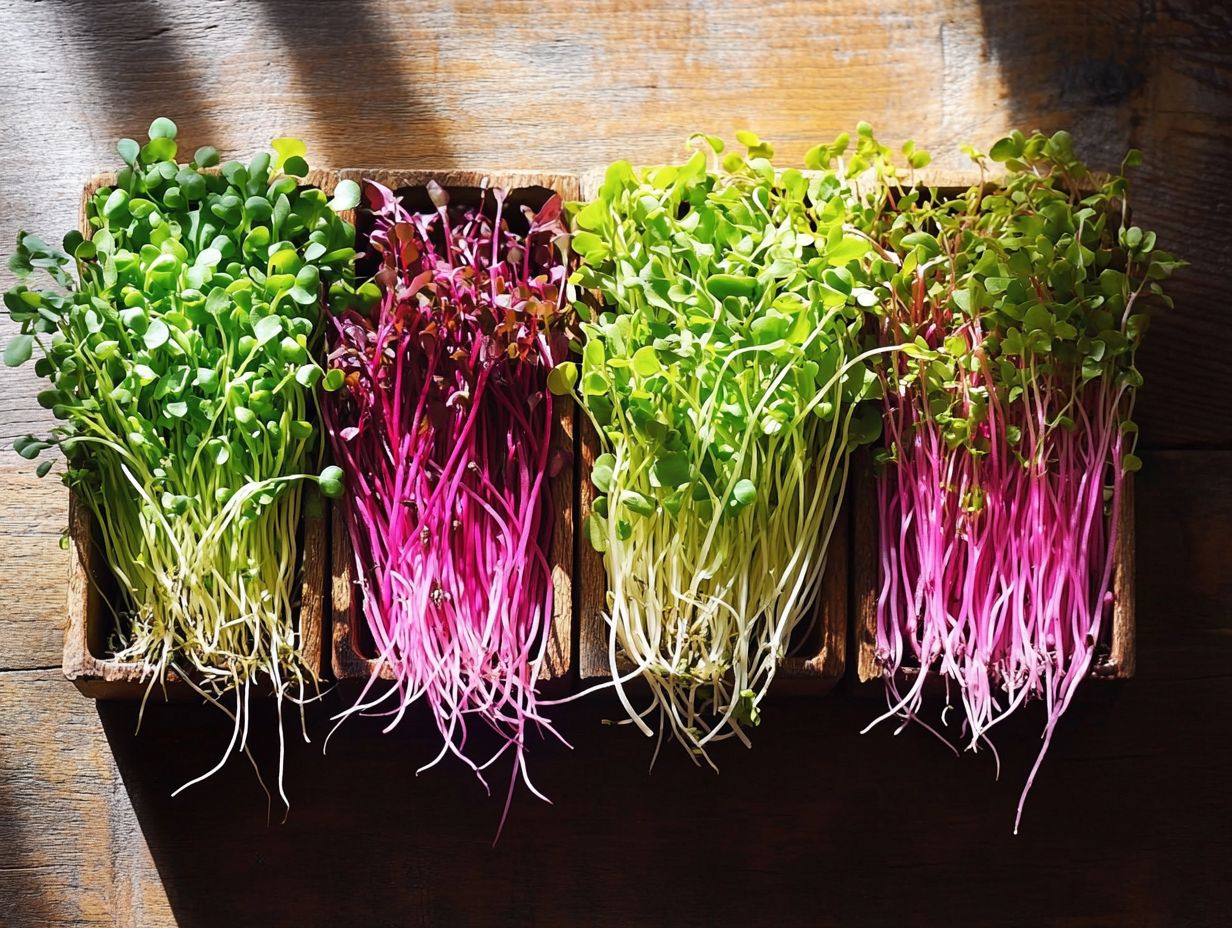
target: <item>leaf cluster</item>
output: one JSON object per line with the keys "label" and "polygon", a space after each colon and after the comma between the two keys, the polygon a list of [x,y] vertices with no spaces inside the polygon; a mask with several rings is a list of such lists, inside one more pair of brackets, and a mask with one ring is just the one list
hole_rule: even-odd
{"label": "leaf cluster", "polygon": [[[870,274],[872,243],[849,229],[854,193],[842,174],[832,169],[775,171],[772,146],[749,133],[739,134],[747,153],[728,152],[713,170],[702,148],[683,164],[635,170],[627,161],[612,164],[594,201],[571,206],[572,247],[582,259],[572,284],[595,296],[594,305],[578,302],[586,338],[577,378],[584,404],[610,441],[636,449],[621,465],[645,472],[624,481],[616,498],[599,498],[590,531],[593,542],[602,538],[604,517],[618,513],[618,535],[628,535],[629,519],[664,512],[673,516],[689,501],[706,517],[716,512],[738,513],[769,491],[758,487],[749,442],[779,441],[808,422],[848,415],[853,404],[873,396],[878,385],[868,365],[844,366],[858,350],[866,310],[877,303]],[[879,420],[875,414],[857,419],[843,439],[852,445],[875,439]],[[600,493],[610,494],[616,457],[607,453],[596,464],[594,479]],[[726,149],[720,139],[699,137],[717,157]]]}
{"label": "leaf cluster", "polygon": [[[1006,165],[1003,177],[958,192],[896,187],[892,177],[885,185],[899,194],[864,227],[896,260],[887,268],[883,330],[885,343],[903,344],[905,358],[886,367],[895,391],[916,391],[930,416],[941,425],[951,446],[966,444],[978,451],[986,449],[989,403],[1005,406],[1029,401],[1043,391],[1062,397],[1050,426],[1075,427],[1067,399],[1076,400],[1087,384],[1105,382],[1132,392],[1143,381],[1133,359],[1148,324],[1151,304],[1172,305],[1161,284],[1183,263],[1157,247],[1156,234],[1129,223],[1126,176],[1099,176],[1075,157],[1069,133],[1023,135],[1017,131],[995,143],[987,156],[972,152],[983,169],[989,160]],[[1130,152],[1122,169],[1137,165],[1141,154]],[[1009,436],[1013,445],[1025,439],[1017,429]]]}
{"label": "leaf cluster", "polygon": [[[6,364],[24,364],[39,345],[36,373],[50,383],[38,399],[60,421],[49,441],[24,439],[18,451],[29,458],[57,442],[70,462],[67,483],[90,482],[97,442],[119,449],[151,477],[149,491],[162,493],[171,509],[182,511],[192,493],[183,476],[203,460],[220,470],[215,491],[220,502],[246,481],[295,467],[304,449],[314,448],[316,426],[304,413],[322,372],[313,357],[324,292],[340,304],[352,299],[353,229],[336,214],[359,199],[355,184],[341,185],[332,202],[319,190],[301,184],[308,171],[302,141],[280,138],[247,164],[232,160],[219,167],[217,151],[202,147],[188,164],[177,163],[176,126],[163,117],[151,124],[147,143],[124,139],[116,145],[124,163],[114,182],[91,195],[84,210],[92,235],[70,232],[59,248],[23,231],[9,265],[20,281],[3,299],[21,332],[5,349]],[[29,282],[35,271],[46,272],[54,286],[38,289]]]}

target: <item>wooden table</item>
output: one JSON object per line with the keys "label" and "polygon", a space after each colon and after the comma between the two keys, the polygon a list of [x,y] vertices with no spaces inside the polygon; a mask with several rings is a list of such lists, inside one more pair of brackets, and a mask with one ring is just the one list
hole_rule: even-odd
{"label": "wooden table", "polygon": [[[845,686],[826,699],[771,701],[751,752],[728,746],[717,777],[669,751],[648,775],[651,745],[631,730],[599,725],[617,709],[598,697],[559,712],[575,750],[537,749],[534,770],[553,807],[519,794],[499,845],[490,849],[500,807],[454,766],[413,777],[433,739],[413,724],[388,737],[363,724],[348,725],[320,757],[329,706],[310,714],[315,744],[295,746],[288,760],[291,818],[266,825],[264,799],[241,764],[174,800],[169,791],[209,765],[228,733],[211,710],[153,708],[134,737],[135,707],[84,700],[58,672],[64,603],[66,491],[8,450],[0,452],[0,599],[7,607],[0,637],[0,923],[6,926],[405,925],[847,925],[858,924],[1111,925],[1226,924],[1232,911],[1232,741],[1232,480],[1231,352],[1224,345],[1232,252],[1226,217],[1232,146],[1232,20],[1225,6],[1194,0],[1076,4],[1061,0],[780,3],[337,2],[0,2],[0,242],[11,243],[19,227],[54,236],[73,226],[80,184],[96,169],[114,164],[113,140],[141,132],[155,114],[172,115],[185,142],[247,155],[274,135],[301,134],[319,166],[467,166],[581,170],[621,156],[646,161],[677,157],[688,132],[755,128],[790,163],[863,117],[894,143],[910,136],[938,154],[938,176],[963,170],[959,141],[988,145],[1010,127],[1070,128],[1083,154],[1109,168],[1131,144],[1144,150],[1134,217],[1193,264],[1175,283],[1176,312],[1157,318],[1140,361],[1147,379],[1138,417],[1148,449],[1138,484],[1139,676],[1122,687],[1090,687],[1062,724],[1017,838],[1010,834],[1016,795],[1036,746],[1040,715],[1018,719],[1001,733],[1002,782],[986,756],[954,758],[921,732],[856,734],[879,704]],[[47,425],[31,369],[0,374],[0,442]]]}

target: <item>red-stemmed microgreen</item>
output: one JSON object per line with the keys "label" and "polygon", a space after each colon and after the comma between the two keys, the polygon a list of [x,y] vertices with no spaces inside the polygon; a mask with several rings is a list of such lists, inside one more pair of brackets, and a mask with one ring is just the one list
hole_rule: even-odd
{"label": "red-stemmed microgreen", "polygon": [[[414,213],[383,185],[366,180],[363,193],[373,226],[365,245],[380,259],[380,270],[360,291],[373,295],[373,305],[341,312],[332,322],[329,347],[327,422],[335,457],[346,475],[346,525],[354,550],[362,613],[376,647],[376,669],[350,714],[392,704],[390,730],[417,699],[427,704],[443,739],[441,750],[425,769],[452,753],[479,776],[506,751],[515,757],[507,804],[519,775],[536,796],[525,766],[530,731],[556,734],[539,707],[536,689],[554,610],[549,553],[553,520],[548,482],[569,462],[552,445],[555,401],[547,383],[568,351],[569,309],[565,303],[566,251],[560,199],[553,196],[536,211],[511,206],[503,189],[485,189],[476,207],[450,206],[448,193],[434,183],[427,188],[435,208]],[[492,729],[500,741],[493,757],[475,759],[467,750],[472,721]],[[381,670],[392,671],[393,684],[381,691]]]}
{"label": "red-stemmed microgreen", "polygon": [[[886,431],[877,486],[881,576],[877,608],[876,653],[887,683],[891,717],[917,718],[928,678],[940,674],[963,706],[963,736],[971,750],[988,743],[990,730],[1030,699],[1043,699],[1047,715],[1040,752],[1026,782],[1015,823],[1058,723],[1081,681],[1104,656],[1114,602],[1111,586],[1125,474],[1139,469],[1132,409],[1141,377],[1134,363],[1151,301],[1170,303],[1159,285],[1180,263],[1155,247],[1155,234],[1128,223],[1126,169],[1141,158],[1131,151],[1120,175],[1099,178],[1075,158],[1068,133],[1026,136],[1016,132],[993,145],[990,160],[1006,164],[1005,176],[952,195],[886,182],[887,201],[866,226],[892,260],[886,263],[880,326],[883,343],[907,346],[882,367]],[[915,669],[914,680],[900,682],[902,668]],[[984,175],[989,156],[974,154]]]}

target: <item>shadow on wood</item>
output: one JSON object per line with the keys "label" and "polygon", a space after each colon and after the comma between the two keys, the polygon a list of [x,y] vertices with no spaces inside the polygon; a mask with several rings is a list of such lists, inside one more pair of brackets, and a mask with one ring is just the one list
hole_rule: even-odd
{"label": "shadow on wood", "polygon": [[[1095,5],[1052,3],[1035,0],[979,0],[986,54],[998,61],[1012,119],[1023,132],[1070,130],[1080,157],[1101,169],[1115,170],[1129,147],[1142,149],[1143,165],[1130,173],[1134,222],[1158,233],[1159,246],[1193,263],[1167,284],[1177,308],[1157,312],[1137,362],[1147,382],[1135,414],[1146,448],[1232,448],[1232,419],[1221,388],[1232,376],[1232,357],[1209,333],[1213,319],[1208,308],[1221,305],[1232,260],[1232,244],[1221,223],[1208,221],[1217,191],[1225,190],[1232,177],[1226,154],[1232,143],[1232,17],[1226,4],[1156,3],[1121,0]],[[1183,403],[1165,386],[1185,384]],[[985,151],[995,138],[970,139]]]}
{"label": "shadow on wood", "polygon": [[[667,744],[654,772],[646,772],[654,743],[629,728],[601,725],[621,709],[601,696],[556,709],[555,719],[576,750],[545,743],[529,751],[533,780],[555,803],[547,807],[519,788],[499,844],[492,848],[506,783],[494,776],[492,798],[455,762],[415,776],[439,744],[424,716],[383,737],[377,719],[348,722],[319,756],[331,703],[311,709],[314,744],[288,743],[287,782],[293,806],[287,823],[265,824],[265,800],[242,761],[173,800],[170,791],[211,764],[229,732],[215,711],[188,706],[152,706],[140,735],[132,735],[135,706],[98,706],[121,774],[181,928],[233,923],[314,926],[375,923],[627,926],[631,924],[712,925],[715,919],[758,925],[938,924],[958,919],[994,926],[1217,923],[1232,904],[1232,887],[1222,873],[1232,846],[1225,824],[1232,746],[1211,723],[1232,711],[1227,603],[1232,595],[1223,540],[1232,535],[1232,489],[1216,478],[1232,465],[1232,454],[1154,454],[1139,475],[1139,667],[1135,679],[1117,687],[1085,687],[1062,722],[1026,807],[1022,835],[1011,835],[1015,803],[1038,745],[1043,709],[1035,703],[997,730],[1004,772],[997,782],[989,755],[954,757],[918,727],[892,738],[889,726],[859,736],[877,708],[842,688],[825,699],[770,697],[750,752],[731,742],[718,747],[716,776]],[[253,725],[264,763],[271,763],[272,706]]]}
{"label": "shadow on wood", "polygon": [[[436,165],[448,164],[451,152],[446,122],[424,91],[433,88],[433,75],[416,74],[416,69],[434,61],[434,49],[413,46],[410,36],[398,30],[392,22],[385,22],[379,4],[363,0],[342,4],[293,0],[259,0],[269,24],[282,38],[282,52],[292,65],[293,91],[314,113],[313,134],[317,147],[333,167],[373,163],[406,164],[394,155],[427,157]],[[381,133],[358,130],[360,125],[384,127]],[[287,132],[304,132],[288,125]]]}
{"label": "shadow on wood", "polygon": [[[218,134],[207,89],[207,65],[193,57],[190,48],[181,41],[183,31],[175,20],[180,14],[157,0],[133,0],[125,5],[123,17],[116,17],[112,5],[89,1],[60,4],[65,23],[73,24],[63,35],[82,59],[86,78],[80,84],[87,99],[94,97],[108,134],[114,138],[131,137],[142,143],[146,142],[145,130],[153,119],[163,114],[177,123],[180,161],[187,162],[198,146],[217,143]],[[128,113],[142,114],[135,123],[125,118]]]}

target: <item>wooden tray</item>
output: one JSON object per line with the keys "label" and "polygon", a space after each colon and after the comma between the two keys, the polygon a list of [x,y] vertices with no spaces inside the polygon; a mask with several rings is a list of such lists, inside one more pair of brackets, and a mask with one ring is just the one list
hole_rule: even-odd
{"label": "wooden tray", "polygon": [[[797,643],[794,654],[783,658],[776,672],[771,693],[821,694],[832,688],[843,675],[846,661],[848,594],[849,507],[845,501],[840,509],[827,552],[827,559],[814,609],[812,627],[805,639]],[[598,680],[612,677],[609,659],[609,631],[605,615],[607,580],[602,556],[579,534],[576,581],[579,585],[579,672],[582,680]],[[596,493],[589,476],[597,452],[598,440],[591,422],[582,414],[582,452],[579,458],[579,526],[590,513]]]}
{"label": "wooden tray", "polygon": [[[564,689],[574,674],[573,617],[576,611],[574,573],[574,555],[581,524],[576,520],[577,494],[574,403],[555,401],[554,445],[572,462],[548,483],[554,517],[549,561],[552,569],[554,608],[545,657],[539,676],[547,691]],[[366,178],[378,182],[397,193],[413,211],[433,209],[424,186],[433,179],[448,192],[453,203],[478,205],[481,187],[499,187],[507,191],[506,205],[540,207],[554,192],[566,200],[578,199],[578,178],[568,174],[514,171],[342,169],[336,179],[350,179],[361,185]],[[333,506],[331,611],[332,617],[332,669],[338,681],[368,680],[378,670],[355,593],[354,554],[345,522],[345,503]],[[389,666],[379,667],[381,679],[393,680]]]}
{"label": "wooden tray", "polygon": [[[861,683],[879,680],[883,677],[876,659],[876,608],[879,585],[878,549],[879,537],[875,478],[869,466],[853,467],[853,503],[854,515],[852,580],[854,596],[854,623],[857,680]],[[1104,680],[1126,680],[1134,675],[1136,663],[1135,632],[1135,538],[1133,478],[1130,474],[1124,481],[1117,518],[1118,526],[1112,586],[1115,599],[1112,612],[1112,620],[1101,635],[1110,649],[1107,659],[1091,669],[1090,677]],[[926,692],[933,683],[937,689],[943,689],[942,679],[935,675],[924,684]],[[903,680],[913,677],[919,672],[914,668],[906,668],[899,672]]]}
{"label": "wooden tray", "polygon": [[[92,511],[75,493],[70,494],[69,531],[70,551],[68,601],[68,619],[65,631],[63,673],[88,697],[109,700],[142,699],[150,685],[141,665],[117,661],[106,656],[106,643],[113,619],[107,602],[118,595],[115,582],[104,561]],[[319,679],[322,663],[324,596],[327,551],[324,502],[314,485],[304,489],[302,517],[303,539],[299,554],[302,583],[298,619],[305,668]],[[166,697],[175,700],[197,700],[201,697],[175,673],[166,674]],[[161,694],[162,688],[155,684],[154,693]]]}
{"label": "wooden tray", "polygon": [[[781,660],[771,691],[777,693],[824,693],[833,687],[843,675],[846,661],[848,599],[849,528],[848,506],[843,504],[827,552],[827,561],[815,607],[816,613],[810,635],[797,645],[798,654]],[[612,677],[608,651],[609,633],[605,616],[607,582],[603,559],[582,536],[581,528],[593,505],[595,490],[589,477],[595,458],[600,454],[598,434],[583,412],[578,427],[580,432],[577,570],[575,576],[579,585],[578,600],[579,673],[582,680],[595,680]],[[604,178],[605,168],[585,172],[581,178],[582,196],[588,199],[596,196]]]}
{"label": "wooden tray", "polygon": [[[115,581],[105,565],[92,511],[75,493],[70,493],[69,528],[70,553],[67,622],[64,641],[63,672],[86,696],[98,699],[142,699],[149,686],[149,678],[143,679],[141,665],[106,658],[106,645],[111,617],[106,601],[118,596]],[[327,544],[324,504],[315,486],[305,488],[302,498],[302,541],[298,557],[303,580],[298,615],[301,647],[306,669],[319,678],[321,672]],[[78,228],[87,239],[93,234],[86,218],[86,204],[100,188],[115,184],[115,173],[101,173],[91,178],[82,191]],[[201,697],[175,673],[166,674],[166,697],[175,700],[195,700]],[[331,191],[336,178],[333,171],[313,171],[304,182]],[[155,691],[161,694],[163,688],[156,685]]]}

